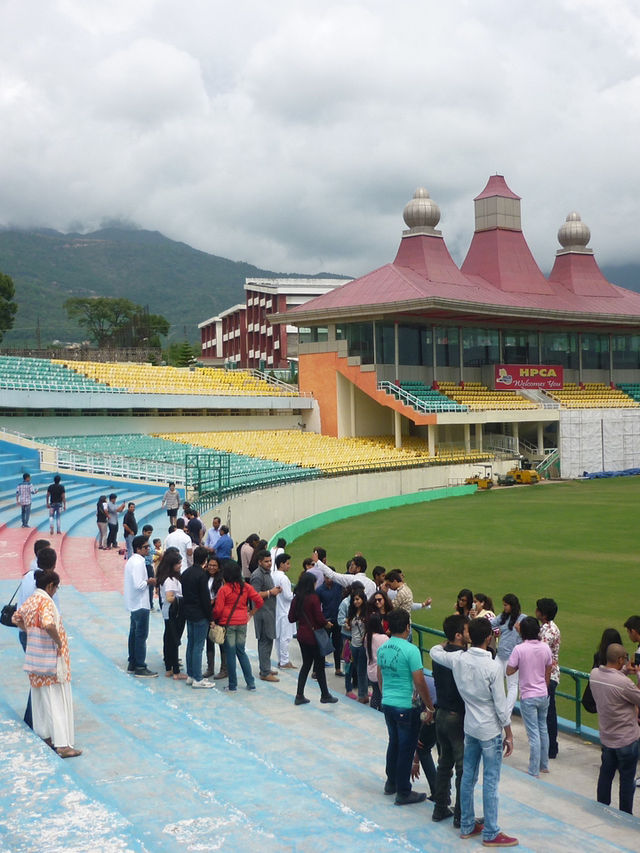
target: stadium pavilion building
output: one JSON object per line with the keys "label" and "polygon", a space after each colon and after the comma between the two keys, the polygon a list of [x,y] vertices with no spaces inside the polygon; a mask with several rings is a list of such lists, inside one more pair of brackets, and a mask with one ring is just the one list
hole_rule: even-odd
{"label": "stadium pavilion building", "polygon": [[[520,198],[495,174],[475,200],[475,230],[465,261],[457,267],[437,226],[441,211],[425,189],[418,189],[403,211],[406,224],[395,261],[286,312],[286,322],[299,328],[299,386],[319,402],[322,433],[339,437],[394,434],[397,447],[409,436],[423,436],[433,454],[447,445],[480,450],[516,449],[538,461],[552,449],[559,448],[563,476],[574,477],[584,472],[640,466],[640,404],[634,399],[640,384],[640,294],[615,286],[604,277],[588,244],[591,233],[577,213],[570,213],[558,233],[560,247],[550,274],[545,278],[532,255],[521,228]],[[274,312],[272,322],[285,322],[285,316]]]}

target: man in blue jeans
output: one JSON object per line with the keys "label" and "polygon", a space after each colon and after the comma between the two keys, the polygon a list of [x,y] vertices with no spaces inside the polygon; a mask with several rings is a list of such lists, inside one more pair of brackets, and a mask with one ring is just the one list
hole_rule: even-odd
{"label": "man in blue jeans", "polygon": [[638,733],[638,708],[640,704],[640,690],[622,671],[625,666],[629,667],[629,657],[623,645],[613,643],[607,647],[606,665],[592,669],[589,682],[597,708],[601,747],[601,765],[597,786],[597,801],[609,806],[611,799],[611,786],[617,770],[619,774],[619,807],[621,811],[632,813],[633,799],[635,791],[635,776],[639,752]]}
{"label": "man in blue jeans", "polygon": [[[482,834],[483,847],[508,847],[518,845],[518,840],[501,832],[498,823],[498,792],[503,752],[507,758],[513,751],[513,740],[506,700],[502,667],[487,650],[492,637],[491,625],[486,618],[472,619],[468,626],[471,647],[468,651],[446,652],[441,644],[430,649],[431,660],[452,670],[457,688],[465,704],[463,773],[460,792],[461,802],[461,838],[468,839]],[[483,765],[483,822],[475,821],[474,792],[481,760]],[[502,732],[503,727],[505,736],[503,741]]]}
{"label": "man in blue jeans", "polygon": [[427,719],[433,716],[434,710],[430,694],[424,678],[421,654],[417,647],[406,641],[410,631],[410,618],[406,610],[399,608],[388,614],[390,638],[378,651],[377,660],[378,683],[382,692],[382,706],[389,737],[386,759],[386,772],[387,780],[384,787],[384,794],[395,795],[395,805],[403,805],[424,802],[427,794],[412,791],[410,779],[412,763],[417,744],[420,725],[420,709],[413,705],[414,688],[425,703]]}
{"label": "man in blue jeans", "polygon": [[155,585],[155,578],[148,578],[145,563],[145,555],[150,545],[144,536],[136,536],[132,541],[133,555],[125,562],[124,579],[124,597],[125,605],[130,613],[130,627],[128,645],[128,671],[138,677],[157,677],[157,672],[150,671],[146,664],[146,646],[149,624],[149,602],[148,587]]}
{"label": "man in blue jeans", "polygon": [[212,608],[208,585],[208,574],[205,567],[209,555],[206,548],[199,546],[193,551],[193,564],[182,573],[180,578],[183,596],[183,612],[186,620],[187,630],[186,668],[187,674],[186,684],[197,689],[214,687],[213,683],[202,677],[202,657],[207,635],[212,617]]}

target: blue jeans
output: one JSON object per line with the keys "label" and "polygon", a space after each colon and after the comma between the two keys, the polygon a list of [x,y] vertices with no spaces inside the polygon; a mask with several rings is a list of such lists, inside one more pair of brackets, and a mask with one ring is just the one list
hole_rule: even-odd
{"label": "blue jeans", "polygon": [[364,646],[352,646],[352,666],[356,673],[357,680],[358,698],[363,698],[368,697],[368,688],[367,665],[366,651]]}
{"label": "blue jeans", "polygon": [[525,727],[530,747],[528,772],[534,776],[538,776],[540,771],[548,769],[549,755],[549,738],[547,724],[547,716],[549,701],[549,695],[521,699],[520,704],[521,714]]}
{"label": "blue jeans", "polygon": [[239,662],[248,688],[255,688],[255,681],[249,660],[245,650],[247,626],[246,625],[229,626],[226,631],[225,641],[223,645],[225,652],[228,677],[228,686],[230,690],[237,690],[237,680],[236,657]]}
{"label": "blue jeans", "polygon": [[21,522],[23,527],[27,527],[29,522],[30,515],[31,509],[31,504],[21,504]]}
{"label": "blue jeans", "polygon": [[210,622],[206,619],[196,621],[187,621],[187,636],[186,667],[187,675],[195,681],[202,681],[202,657]]}
{"label": "blue jeans", "polygon": [[475,827],[474,791],[478,776],[481,759],[483,766],[483,798],[484,820],[483,841],[492,841],[500,831],[498,823],[498,792],[502,760],[503,739],[501,734],[489,740],[480,740],[468,734],[465,734],[463,769],[460,791],[461,803],[461,834],[470,834]]}
{"label": "blue jeans", "polygon": [[620,810],[631,814],[635,789],[635,777],[639,751],[639,743],[638,739],[627,746],[618,748],[602,747],[601,754],[601,764],[597,786],[597,801],[606,805],[611,803],[611,788],[616,769],[619,773],[619,806]]}
{"label": "blue jeans", "polygon": [[61,531],[61,519],[62,503],[55,503],[50,505],[49,510],[49,514],[50,532],[53,532],[54,518],[57,526],[57,532],[60,533]]}
{"label": "blue jeans", "polygon": [[128,653],[129,671],[146,667],[146,643],[148,635],[149,623],[149,610],[144,608],[130,612],[130,629],[128,643]]}
{"label": "blue jeans", "polygon": [[387,727],[389,739],[386,756],[386,775],[389,786],[395,787],[397,797],[403,797],[410,793],[412,789],[410,779],[412,762],[416,750],[420,725],[420,713],[418,708],[399,708],[383,704],[382,709]]}

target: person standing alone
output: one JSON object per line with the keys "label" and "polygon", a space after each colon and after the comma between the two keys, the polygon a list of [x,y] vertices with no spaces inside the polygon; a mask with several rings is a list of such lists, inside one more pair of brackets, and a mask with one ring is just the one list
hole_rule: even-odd
{"label": "person standing alone", "polygon": [[21,509],[21,522],[22,528],[28,528],[32,502],[32,495],[37,493],[37,489],[31,484],[31,479],[30,474],[24,472],[22,482],[16,487],[16,503]]}
{"label": "person standing alone", "polygon": [[65,488],[61,483],[61,479],[60,475],[55,475],[53,483],[48,486],[46,497],[46,504],[49,514],[50,535],[54,534],[54,518],[56,522],[56,533],[61,534],[61,512],[66,510],[66,499]]}

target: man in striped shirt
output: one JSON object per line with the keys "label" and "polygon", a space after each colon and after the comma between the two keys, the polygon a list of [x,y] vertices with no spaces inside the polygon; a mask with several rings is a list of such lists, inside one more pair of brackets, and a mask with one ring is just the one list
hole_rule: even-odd
{"label": "man in striped shirt", "polygon": [[30,516],[32,500],[32,495],[37,493],[37,489],[31,485],[31,481],[30,474],[24,473],[22,482],[16,488],[16,504],[21,507],[22,528],[28,528]]}

